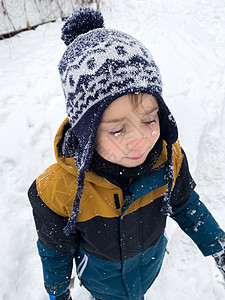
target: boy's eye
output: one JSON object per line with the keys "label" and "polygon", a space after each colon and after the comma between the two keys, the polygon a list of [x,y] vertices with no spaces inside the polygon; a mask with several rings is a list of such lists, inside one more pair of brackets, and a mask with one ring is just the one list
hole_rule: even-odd
{"label": "boy's eye", "polygon": [[110,131],[110,135],[112,135],[116,137],[118,137],[123,134],[123,129],[119,130],[111,132]]}
{"label": "boy's eye", "polygon": [[156,124],[156,120],[154,119],[155,120],[151,120],[144,122],[144,123],[148,125],[152,125]]}

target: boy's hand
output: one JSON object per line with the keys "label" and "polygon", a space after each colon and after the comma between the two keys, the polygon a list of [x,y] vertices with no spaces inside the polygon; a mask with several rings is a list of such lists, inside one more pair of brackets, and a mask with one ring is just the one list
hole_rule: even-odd
{"label": "boy's hand", "polygon": [[223,255],[214,254],[213,256],[216,262],[217,266],[221,272],[223,276],[225,282],[225,253],[221,254]]}
{"label": "boy's hand", "polygon": [[69,289],[64,292],[64,293],[59,296],[55,296],[49,295],[50,300],[72,300],[70,293],[70,290]]}
{"label": "boy's hand", "polygon": [[221,272],[223,276],[224,280],[225,283],[225,236],[223,236],[219,241],[221,245],[223,248],[223,250],[215,254],[213,254],[213,256],[216,262],[217,266]]}

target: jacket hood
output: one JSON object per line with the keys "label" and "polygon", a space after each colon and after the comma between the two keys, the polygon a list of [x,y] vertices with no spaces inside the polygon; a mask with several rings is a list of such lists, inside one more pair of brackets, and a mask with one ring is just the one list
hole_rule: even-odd
{"label": "jacket hood", "polygon": [[54,151],[57,162],[61,167],[69,173],[73,175],[78,176],[78,172],[76,167],[75,164],[74,159],[73,157],[67,158],[66,158],[61,154],[60,149],[60,143],[61,143],[65,133],[66,127],[69,123],[69,121],[67,117],[62,123],[57,132],[54,141]]}

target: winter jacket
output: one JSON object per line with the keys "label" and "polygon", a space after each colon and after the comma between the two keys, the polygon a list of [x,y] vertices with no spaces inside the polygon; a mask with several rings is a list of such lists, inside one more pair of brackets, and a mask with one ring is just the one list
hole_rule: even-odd
{"label": "winter jacket", "polygon": [[[147,291],[159,273],[165,252],[167,241],[164,232],[166,224],[166,217],[161,212],[163,196],[166,190],[165,168],[166,156],[166,145],[164,141],[162,151],[156,163],[147,175],[132,182],[129,186],[129,193],[124,195],[121,188],[92,172],[86,172],[85,176],[84,191],[80,203],[76,234],[65,236],[63,230],[71,213],[76,190],[77,178],[78,173],[73,158],[65,158],[59,155],[58,147],[63,137],[68,120],[66,119],[61,126],[55,138],[55,151],[57,162],[51,166],[33,182],[28,193],[32,207],[38,235],[38,249],[42,261],[45,286],[49,294],[59,294],[68,287],[71,275],[74,257],[75,257],[77,273],[84,286],[90,291],[93,296],[106,300],[124,299],[140,299]],[[222,249],[218,241],[224,234],[208,210],[200,200],[198,195],[194,190],[195,184],[189,172],[186,155],[177,141],[173,146],[173,163],[175,179],[171,201],[173,212],[172,217],[187,234],[192,238],[204,255],[210,255]]]}

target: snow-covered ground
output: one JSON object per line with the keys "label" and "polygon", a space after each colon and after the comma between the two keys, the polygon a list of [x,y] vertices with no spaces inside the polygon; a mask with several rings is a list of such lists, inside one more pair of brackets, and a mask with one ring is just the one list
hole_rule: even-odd
{"label": "snow-covered ground", "polygon": [[[0,300],[48,299],[43,287],[41,266],[35,244],[37,239],[31,209],[27,198],[26,191],[33,180],[54,161],[53,139],[58,127],[65,116],[64,102],[58,74],[57,64],[65,48],[60,38],[61,21],[41,26],[34,31],[24,32],[10,39],[0,41],[0,191],[1,195],[0,224]],[[203,201],[213,214],[223,229],[225,229],[225,103],[225,11],[224,0],[128,0],[114,0],[103,6],[103,11],[107,27],[116,28],[127,32],[135,36],[148,46],[161,70],[164,81],[164,97],[179,124],[180,140],[187,154],[192,175],[197,183],[197,189]],[[170,240],[168,250],[160,275],[147,294],[146,300],[220,300],[225,298],[225,291],[222,283],[222,278],[211,257],[205,258],[193,243],[171,219],[168,223],[168,232]],[[72,294],[75,300],[90,300],[88,292],[78,285],[77,279]]]}

